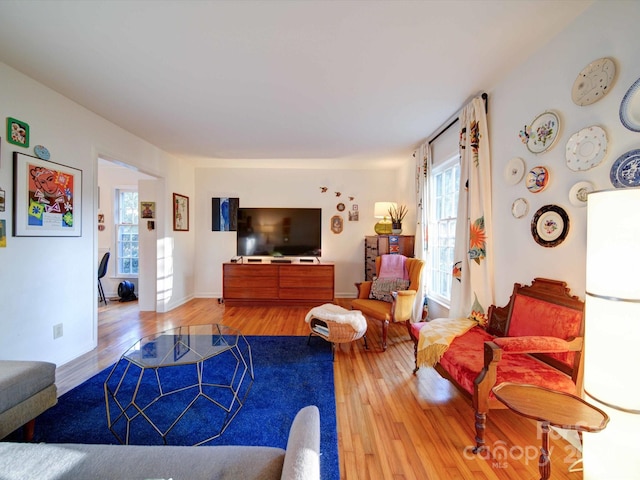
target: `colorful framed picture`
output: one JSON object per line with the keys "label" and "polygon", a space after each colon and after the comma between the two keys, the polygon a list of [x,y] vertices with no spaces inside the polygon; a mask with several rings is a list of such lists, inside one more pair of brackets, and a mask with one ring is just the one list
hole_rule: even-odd
{"label": "colorful framed picture", "polygon": [[239,204],[239,198],[231,198],[224,197],[220,198],[212,198],[212,231],[237,231],[237,220]]}
{"label": "colorful framed picture", "polygon": [[14,151],[13,220],[13,236],[60,236],[77,237],[81,236],[82,226],[82,171],[77,169],[53,162],[43,160]]}
{"label": "colorful framed picture", "polygon": [[151,219],[155,218],[155,202],[150,202],[142,201],[141,204],[141,218],[147,219]]}
{"label": "colorful framed picture", "polygon": [[4,219],[0,219],[0,248],[6,248],[6,222]]}
{"label": "colorful framed picture", "polygon": [[185,196],[175,193],[173,193],[173,231],[189,231],[189,198]]}
{"label": "colorful framed picture", "polygon": [[26,123],[16,119],[9,117],[7,119],[7,140],[9,143],[17,145],[23,147],[29,147],[29,125]]}

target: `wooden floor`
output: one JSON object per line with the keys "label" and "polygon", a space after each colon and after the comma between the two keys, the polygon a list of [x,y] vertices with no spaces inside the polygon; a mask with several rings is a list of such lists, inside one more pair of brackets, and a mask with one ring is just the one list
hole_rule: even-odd
{"label": "wooden floor", "polygon": [[[474,437],[472,409],[469,402],[447,381],[442,379],[433,369],[423,368],[413,376],[413,346],[403,325],[391,325],[389,331],[389,349],[383,353],[380,348],[380,324],[371,322],[368,331],[370,350],[366,351],[361,340],[349,345],[343,345],[336,351],[334,367],[341,479],[539,479],[538,452],[540,440],[535,423],[506,410],[490,411],[487,429],[487,443],[491,453],[483,458],[470,453]],[[59,394],[66,392],[117,360],[124,351],[142,336],[178,326],[220,322],[237,328],[247,335],[308,335],[308,328],[303,319],[309,308],[293,307],[268,308],[250,307],[226,307],[217,303],[217,299],[196,299],[168,313],[138,312],[137,302],[121,303],[111,302],[99,312],[99,340],[97,349],[59,368],[56,375]],[[556,435],[551,435],[552,479],[582,480],[582,473],[568,473],[569,466],[580,456],[571,445]],[[336,302],[348,308],[349,300],[340,299]]]}

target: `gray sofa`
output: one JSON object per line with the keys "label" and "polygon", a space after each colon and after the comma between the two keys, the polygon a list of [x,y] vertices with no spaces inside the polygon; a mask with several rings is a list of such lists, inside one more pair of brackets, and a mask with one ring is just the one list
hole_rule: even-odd
{"label": "gray sofa", "polygon": [[39,415],[57,403],[57,390],[55,384],[55,373],[56,365],[48,362],[0,360],[0,440],[20,427],[25,426],[25,439],[30,440],[33,435],[34,419]]}
{"label": "gray sofa", "polygon": [[4,480],[23,480],[34,479],[43,480],[82,479],[101,480],[124,479],[223,480],[227,479],[258,480],[280,479],[285,480],[319,480],[320,418],[317,406],[308,406],[298,411],[290,429],[286,451],[280,448],[251,446],[202,446],[196,447],[57,444],[0,443],[0,478]]}

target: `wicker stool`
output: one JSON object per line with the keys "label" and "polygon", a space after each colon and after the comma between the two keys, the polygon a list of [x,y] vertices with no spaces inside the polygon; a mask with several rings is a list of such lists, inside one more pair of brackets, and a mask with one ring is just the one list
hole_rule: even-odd
{"label": "wicker stool", "polygon": [[366,320],[360,311],[347,310],[337,305],[331,304],[324,304],[324,305],[312,308],[307,314],[305,320],[309,325],[310,331],[308,342],[309,345],[312,336],[318,336],[332,343],[333,349],[335,349],[335,344],[342,343],[349,343],[364,337],[365,347],[368,350],[368,345],[366,335],[367,325]]}

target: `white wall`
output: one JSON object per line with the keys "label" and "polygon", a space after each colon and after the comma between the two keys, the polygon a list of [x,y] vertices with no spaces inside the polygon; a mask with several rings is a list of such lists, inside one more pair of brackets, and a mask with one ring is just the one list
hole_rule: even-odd
{"label": "white wall", "polygon": [[[619,105],[626,91],[640,76],[640,30],[637,23],[640,18],[640,2],[598,1],[555,38],[531,39],[540,44],[541,50],[515,69],[498,85],[489,92],[489,110],[493,173],[493,213],[495,232],[496,303],[502,305],[507,302],[514,282],[529,283],[533,277],[545,277],[567,281],[572,293],[584,298],[585,282],[586,208],[574,207],[569,200],[569,191],[576,182],[587,180],[593,182],[597,189],[613,189],[609,179],[610,168],[618,157],[629,150],[640,147],[640,134],[626,129],[619,120]],[[575,79],[584,67],[600,57],[611,57],[617,65],[617,77],[612,89],[603,99],[589,106],[580,107],[571,100],[571,90]],[[578,173],[566,167],[565,152],[567,142],[573,133],[592,125],[600,125],[608,134],[608,152],[602,163],[589,171]],[[530,221],[540,207],[549,204],[560,205],[570,216],[570,230],[565,242],[554,248],[545,248],[536,243],[531,234]],[[518,138],[519,130],[545,109],[559,113],[561,124],[559,138],[551,149],[539,155],[531,154]],[[543,192],[535,194],[528,192],[523,181],[514,186],[508,186],[503,175],[505,164],[514,157],[522,157],[528,168],[544,164],[550,171],[551,182]],[[519,197],[524,197],[530,204],[529,214],[517,220],[510,213],[512,202]]]}
{"label": "white wall", "polygon": [[[408,157],[403,168],[382,170],[338,169],[294,169],[193,168],[8,67],[0,63],[0,118],[14,117],[31,125],[31,145],[43,144],[52,152],[52,160],[83,170],[83,236],[78,238],[36,238],[12,237],[12,151],[33,152],[2,142],[0,186],[7,193],[7,208],[0,215],[8,224],[7,248],[0,249],[0,329],[0,358],[28,358],[49,360],[61,364],[95,347],[97,314],[96,272],[97,268],[97,156],[118,160],[164,180],[158,194],[159,217],[156,221],[157,247],[157,311],[166,311],[196,296],[221,297],[221,265],[235,254],[235,233],[211,232],[211,197],[238,196],[243,206],[314,206],[323,208],[323,221],[327,226],[338,202],[359,204],[360,222],[346,222],[343,233],[335,236],[328,227],[323,233],[323,260],[336,262],[336,295],[353,296],[353,282],[363,279],[363,236],[373,234],[373,203],[380,200],[395,200],[412,205],[414,185],[414,160]],[[571,206],[567,192],[577,181],[590,180],[600,189],[611,188],[608,178],[611,165],[619,155],[640,145],[640,134],[626,130],[618,120],[619,103],[628,87],[640,76],[640,32],[636,26],[640,13],[640,2],[598,1],[556,38],[531,39],[540,44],[540,51],[520,64],[496,86],[485,86],[489,94],[489,114],[493,169],[496,287],[496,300],[499,305],[507,302],[513,282],[529,283],[533,277],[542,276],[566,280],[574,293],[584,296],[586,210]],[[580,175],[565,166],[564,147],[572,133],[592,124],[602,125],[609,135],[609,152],[602,165]],[[577,74],[588,64],[603,55],[615,59],[619,71],[611,93],[595,105],[580,107],[571,102],[570,91]],[[565,207],[572,221],[567,241],[555,248],[542,248],[532,239],[529,223],[535,211],[547,203]],[[552,150],[537,156],[530,154],[517,138],[521,127],[547,108],[559,112],[562,123],[560,136]],[[534,196],[522,184],[508,187],[503,178],[504,167],[513,156],[523,157],[528,167],[540,164],[550,167],[552,178],[547,190]],[[172,232],[172,192],[190,196],[190,231]],[[530,203],[530,213],[519,221],[510,216],[511,203],[523,195]],[[64,337],[54,341],[51,329],[57,323],[64,323]],[[414,234],[415,212],[411,211],[404,232]],[[328,186],[328,193],[320,194],[320,186]]]}
{"label": "white wall", "polygon": [[[373,217],[374,202],[383,200],[404,201],[408,187],[401,188],[396,179],[413,171],[413,159],[406,159],[406,169],[353,170],[222,168],[211,169],[203,168],[196,169],[196,249],[198,258],[196,276],[196,296],[222,297],[222,263],[227,262],[236,254],[236,232],[211,232],[211,197],[239,197],[241,207],[309,207],[322,208],[322,261],[335,262],[335,291],[337,297],[354,297],[356,290],[353,283],[364,280],[364,236],[375,234],[374,227],[377,220]],[[330,229],[330,218],[334,215],[343,215],[345,228],[341,234],[333,234]],[[349,223],[347,213],[357,203],[359,210],[359,221]],[[415,228],[408,217],[402,231],[406,234],[415,234]],[[346,207],[345,212],[337,212],[336,205],[342,202]],[[326,193],[321,192],[322,185],[328,188]],[[340,192],[341,196],[337,197],[334,192]],[[414,198],[411,191],[408,198]]]}
{"label": "white wall", "polygon": [[[193,197],[194,193],[193,168],[158,149],[5,65],[0,63],[0,116],[4,128],[6,116],[16,118],[30,125],[30,147],[24,148],[8,144],[3,133],[0,166],[0,186],[6,193],[6,211],[0,213],[0,219],[7,221],[7,247],[0,249],[0,358],[46,360],[62,364],[94,348],[96,344],[97,320],[97,159],[99,155],[122,161],[150,174],[167,179],[166,188],[162,198],[164,217],[171,215],[171,193],[175,191]],[[12,221],[13,195],[13,150],[32,155],[34,145],[43,144],[51,151],[51,160],[82,170],[82,236],[70,238],[52,237],[13,237]],[[191,298],[193,290],[194,232],[173,232],[166,217],[159,222],[163,228],[159,233],[163,246],[163,287],[161,308],[169,309]],[[63,323],[63,337],[53,340],[53,325]]]}

